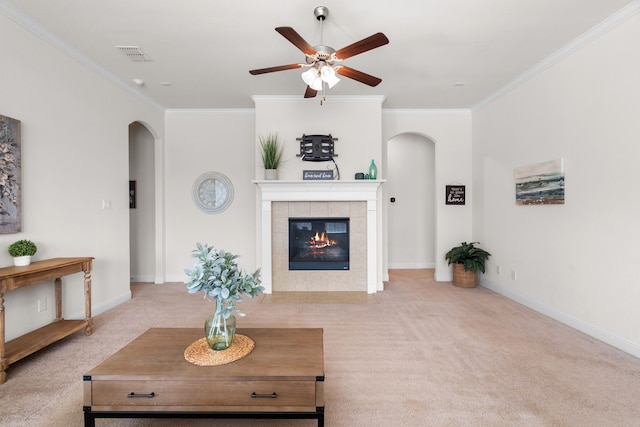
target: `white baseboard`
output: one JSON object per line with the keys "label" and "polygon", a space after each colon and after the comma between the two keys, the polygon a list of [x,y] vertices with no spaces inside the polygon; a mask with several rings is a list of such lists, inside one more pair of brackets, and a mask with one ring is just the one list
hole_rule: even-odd
{"label": "white baseboard", "polygon": [[170,275],[166,277],[166,281],[169,282],[179,282],[184,283],[187,276],[183,274],[184,275]]}
{"label": "white baseboard", "polygon": [[134,276],[130,276],[130,281],[133,282],[147,282],[155,283],[156,277],[152,275],[132,275]]}
{"label": "white baseboard", "polygon": [[388,268],[391,269],[433,269],[437,266],[436,265],[435,263],[389,263]]}
{"label": "white baseboard", "polygon": [[449,270],[443,273],[438,273],[437,270],[434,279],[438,282],[449,282],[453,280],[453,277],[451,269],[447,269]]}
{"label": "white baseboard", "polygon": [[[104,303],[97,305],[92,306],[91,314],[93,318],[94,317],[99,314],[103,313],[131,299],[131,292],[129,291],[121,295]],[[70,319],[76,320],[80,320],[85,319],[85,313],[83,312],[76,315],[70,316]]]}
{"label": "white baseboard", "polygon": [[549,317],[619,349],[636,357],[640,358],[640,345],[618,336],[600,328],[573,317],[561,311],[525,297],[518,293],[509,290],[480,276],[479,280],[480,285]]}

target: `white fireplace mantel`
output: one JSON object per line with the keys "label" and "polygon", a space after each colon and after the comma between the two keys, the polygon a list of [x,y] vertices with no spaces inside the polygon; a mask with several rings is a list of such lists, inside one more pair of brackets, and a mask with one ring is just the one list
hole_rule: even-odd
{"label": "white fireplace mantel", "polygon": [[367,202],[367,293],[375,293],[380,287],[378,283],[378,263],[380,258],[378,252],[378,188],[385,180],[342,180],[320,181],[280,180],[257,180],[253,182],[261,189],[261,236],[262,284],[269,295],[273,291],[272,275],[272,226],[271,203],[275,201],[363,201]]}

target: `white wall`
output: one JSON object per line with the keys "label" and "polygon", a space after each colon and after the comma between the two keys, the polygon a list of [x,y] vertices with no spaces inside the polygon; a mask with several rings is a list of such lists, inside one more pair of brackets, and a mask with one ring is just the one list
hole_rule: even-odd
{"label": "white wall", "polygon": [[318,170],[333,166],[331,162],[318,162],[300,161],[296,155],[301,151],[298,139],[304,134],[330,134],[339,140],[335,142],[336,162],[343,180],[353,180],[356,172],[367,172],[373,158],[378,166],[378,179],[384,179],[380,168],[382,152],[381,131],[381,112],[383,97],[376,96],[368,97],[339,97],[329,95],[322,106],[317,99],[308,100],[297,97],[272,97],[258,96],[254,97],[256,116],[256,179],[264,179],[264,172],[258,150],[258,136],[277,132],[284,146],[284,157],[286,161],[279,170],[279,179],[290,180],[301,180],[303,170]]}
{"label": "white wall", "polygon": [[[255,185],[251,182],[254,178],[255,135],[253,110],[167,110],[165,123],[166,145],[166,171],[165,175],[166,199],[166,251],[167,279],[172,282],[185,280],[184,269],[193,266],[191,254],[197,243],[206,243],[241,256],[238,260],[239,265],[247,270],[254,271],[256,264]],[[207,214],[198,209],[192,201],[192,186],[201,174],[214,171],[222,173],[230,179],[234,188],[234,199],[228,209],[218,214]]]}
{"label": "white wall", "polygon": [[[129,213],[127,192],[128,184],[128,124],[139,119],[162,131],[163,113],[141,102],[4,16],[0,14],[0,40],[4,40],[2,51],[2,78],[0,82],[0,114],[22,121],[22,200],[23,224],[21,233],[0,235],[0,246],[5,248],[14,241],[23,238],[32,239],[39,247],[34,260],[70,256],[95,256],[93,268],[93,313],[97,314],[129,298]],[[52,285],[42,284],[10,292],[5,296],[6,338],[11,339],[48,322],[54,318]],[[83,276],[78,274],[63,279],[63,307],[65,318],[81,318],[84,313]],[[37,313],[37,298],[48,297],[48,311]],[[6,249],[0,252],[0,266],[13,265]],[[111,210],[102,210],[102,200],[111,200]]]}
{"label": "white wall", "polygon": [[[463,241],[469,241],[472,236],[471,224],[473,199],[472,194],[471,147],[471,112],[467,110],[383,110],[382,121],[384,148],[383,153],[386,153],[387,142],[395,136],[404,133],[414,133],[423,135],[435,143],[435,158],[436,242],[435,246],[436,280],[447,281],[452,279],[452,270],[443,257],[450,248]],[[464,206],[445,205],[445,185],[454,184],[466,185],[467,200]],[[383,170],[387,161],[383,157]],[[384,200],[387,200],[389,195],[385,192]],[[384,204],[384,210],[388,209],[388,205]]]}
{"label": "white wall", "polygon": [[[640,156],[640,55],[640,18],[637,14],[626,22],[598,38],[550,68],[477,111],[473,114],[474,218],[474,238],[483,242],[485,248],[493,254],[481,283],[491,288],[640,357],[640,286],[639,253],[640,229],[640,199],[637,194],[640,171],[637,160]],[[564,205],[540,206],[515,206],[513,169],[520,166],[564,157],[566,170],[566,200]],[[496,265],[502,266],[503,275],[496,275]],[[517,280],[511,280],[510,271],[517,272]]]}

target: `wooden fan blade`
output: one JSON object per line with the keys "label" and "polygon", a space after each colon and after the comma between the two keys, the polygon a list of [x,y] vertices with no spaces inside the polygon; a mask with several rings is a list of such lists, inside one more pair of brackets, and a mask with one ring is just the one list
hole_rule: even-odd
{"label": "wooden fan blade", "polygon": [[250,74],[255,75],[273,72],[287,70],[296,69],[301,68],[305,66],[304,64],[288,64],[290,65],[285,65],[273,67],[251,70],[249,72]]}
{"label": "wooden fan blade", "polygon": [[356,55],[373,49],[384,45],[389,43],[388,38],[382,33],[380,32],[354,43],[339,50],[335,52],[335,56],[339,59],[345,59]]}
{"label": "wooden fan blade", "polygon": [[317,91],[309,86],[307,86],[304,96],[304,98],[312,98],[316,96],[317,95]]}
{"label": "wooden fan blade", "polygon": [[377,86],[382,80],[376,77],[354,69],[349,67],[344,66],[336,67],[336,73],[341,75],[355,80],[373,87]]}
{"label": "wooden fan blade", "polygon": [[316,50],[303,39],[293,28],[289,27],[278,27],[274,29],[288,40],[304,53],[307,55],[312,55],[316,54]]}

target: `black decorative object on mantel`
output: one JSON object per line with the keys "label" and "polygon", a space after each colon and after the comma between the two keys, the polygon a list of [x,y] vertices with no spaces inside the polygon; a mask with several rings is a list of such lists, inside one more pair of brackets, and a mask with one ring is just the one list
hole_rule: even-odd
{"label": "black decorative object on mantel", "polygon": [[300,142],[300,153],[295,155],[305,161],[330,161],[337,156],[334,151],[334,142],[338,140],[338,138],[333,138],[331,134],[327,135],[304,135],[300,138],[295,139]]}

